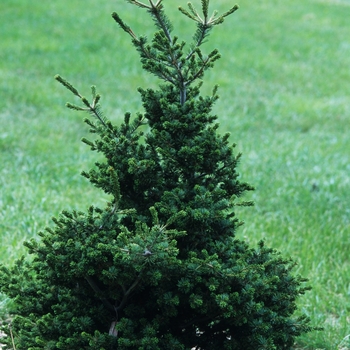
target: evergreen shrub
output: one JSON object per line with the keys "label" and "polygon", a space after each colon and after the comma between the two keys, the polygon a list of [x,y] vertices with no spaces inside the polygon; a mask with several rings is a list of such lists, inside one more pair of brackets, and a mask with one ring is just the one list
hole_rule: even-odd
{"label": "evergreen shrub", "polygon": [[89,112],[90,116],[86,121],[94,140],[82,139],[92,150],[103,154],[105,160],[97,163],[92,170],[82,173],[92,184],[109,195],[110,200],[104,209],[91,205],[86,212],[65,211],[57,218],[53,218],[54,225],[39,233],[40,239],[25,243],[32,257],[19,259],[14,267],[1,267],[1,291],[11,298],[12,332],[4,321],[1,329],[9,336],[2,339],[6,349],[13,349],[12,336],[17,350],[62,349],[97,349],[188,350],[192,348],[210,350],[233,349],[290,349],[298,335],[313,330],[306,316],[295,316],[297,298],[308,289],[303,278],[293,273],[294,262],[285,258],[262,242],[254,249],[235,237],[237,228],[241,225],[234,212],[235,206],[252,204],[238,201],[244,192],[254,188],[240,180],[236,169],[241,155],[235,155],[228,134],[219,134],[215,116],[210,112],[218,97],[216,86],[211,96],[201,96],[200,91],[202,77],[220,56],[216,49],[205,55],[201,47],[212,29],[239,8],[235,6],[222,15],[208,15],[209,0],[202,0],[200,15],[190,2],[188,10],[180,8],[181,12],[197,24],[192,43],[188,47],[173,34],[172,25],[164,11],[162,0],[150,0],[144,3],[136,0],[126,0],[149,13],[157,30],[152,40],[136,35],[116,12],[112,15],[117,24],[128,34],[140,55],[143,68],[163,80],[158,89],[139,89],[145,112],[132,118],[127,112],[121,125],[114,125],[100,112],[100,96],[92,86],[92,101],[82,96],[76,88],[60,76],[55,78],[81,101],[80,105],[66,104],[73,110]]}

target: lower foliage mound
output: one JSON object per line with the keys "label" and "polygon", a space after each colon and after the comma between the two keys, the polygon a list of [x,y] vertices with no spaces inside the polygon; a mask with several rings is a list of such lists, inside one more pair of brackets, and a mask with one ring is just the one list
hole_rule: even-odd
{"label": "lower foliage mound", "polygon": [[[198,24],[189,52],[184,53],[185,44],[172,35],[172,27],[164,12],[162,1],[146,4],[136,1],[128,1],[146,10],[154,20],[158,30],[150,45],[144,37],[137,37],[115,12],[113,17],[122,29],[132,37],[132,41],[140,54],[143,67],[166,82],[157,89],[139,89],[145,112],[132,119],[128,112],[120,126],[114,125],[102,115],[99,106],[100,97],[92,87],[92,103],[81,95],[76,88],[59,76],[55,78],[81,100],[82,106],[67,104],[73,110],[89,111],[91,117],[85,120],[96,137],[93,141],[82,139],[93,150],[103,154],[105,160],[97,163],[93,169],[82,173],[92,184],[110,196],[110,201],[105,208],[90,206],[86,212],[63,211],[59,218],[53,218],[54,226],[39,233],[40,239],[25,243],[32,257],[19,259],[13,268],[1,267],[1,291],[11,298],[12,331],[16,349],[141,349],[158,350],[203,349],[210,350],[233,349],[289,349],[298,335],[313,330],[305,316],[294,317],[297,297],[307,290],[304,279],[293,274],[294,263],[261,243],[254,249],[235,237],[236,231],[241,224],[234,215],[234,206],[252,203],[237,203],[237,198],[252,187],[239,180],[236,168],[240,156],[234,156],[228,134],[220,135],[211,109],[217,99],[216,90],[208,97],[200,96],[200,85],[193,85],[219,56],[216,50],[204,56],[200,48],[209,31],[237,9],[233,8],[221,16],[208,16],[208,1],[202,0],[202,17],[190,3],[189,11],[180,8],[181,12]],[[9,334],[4,340],[8,349],[14,348]],[[2,325],[4,332],[9,333],[8,325]],[[147,123],[148,130],[145,134],[141,131]]]}

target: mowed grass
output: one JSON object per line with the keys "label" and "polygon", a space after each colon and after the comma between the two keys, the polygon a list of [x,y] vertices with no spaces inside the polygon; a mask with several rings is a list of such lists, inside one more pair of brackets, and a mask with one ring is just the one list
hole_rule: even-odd
{"label": "mowed grass", "polygon": [[[324,327],[324,332],[313,332],[298,338],[297,349],[350,349],[350,127],[350,29],[349,22],[350,0],[296,0],[292,2],[277,0],[258,2],[239,0],[240,9],[215,30],[206,45],[208,51],[217,47],[223,56],[206,78],[203,91],[209,93],[213,85],[219,84],[221,97],[215,107],[222,132],[229,131],[238,151],[243,153],[240,170],[242,180],[254,185],[256,190],[244,197],[255,201],[255,207],[238,209],[236,215],[246,223],[237,235],[248,240],[254,246],[260,239],[298,262],[296,272],[308,278],[313,289],[299,300],[300,310],[310,316],[314,325]],[[85,116],[68,110],[64,106],[66,101],[74,102],[74,97],[54,80],[53,76],[58,73],[70,81],[88,97],[90,85],[96,85],[102,96],[102,103],[106,116],[117,124],[127,111],[134,113],[142,110],[136,87],[156,86],[157,80],[141,70],[138,57],[128,38],[110,17],[111,11],[118,11],[137,34],[152,33],[152,23],[141,11],[121,1],[106,0],[102,2],[69,0],[32,2],[28,0],[0,0],[0,161],[0,261],[9,264],[25,252],[22,243],[50,224],[50,219],[64,209],[84,210],[91,204],[103,206],[106,197],[79,175],[81,171],[91,169],[97,156],[79,141],[89,130],[82,121]],[[186,6],[186,0],[163,0],[179,37],[189,40],[194,28],[176,9],[179,5]],[[212,9],[225,10],[232,4],[229,0],[212,1]],[[0,299],[0,313],[6,312],[6,299],[4,295]],[[198,8],[201,2],[192,0]]]}

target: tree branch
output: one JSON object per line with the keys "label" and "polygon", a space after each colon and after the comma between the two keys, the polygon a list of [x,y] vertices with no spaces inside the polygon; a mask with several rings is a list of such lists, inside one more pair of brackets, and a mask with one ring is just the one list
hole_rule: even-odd
{"label": "tree branch", "polygon": [[125,288],[123,285],[122,287],[124,291],[124,295],[122,300],[118,307],[117,306],[116,311],[120,311],[124,306],[128,298],[131,293],[139,283],[141,279],[141,273],[140,273],[134,282],[129,288],[126,292],[125,289]]}
{"label": "tree branch", "polygon": [[[86,280],[97,295],[103,295],[103,293],[92,278],[93,277],[87,276],[85,278]],[[116,311],[116,310],[115,306],[110,303],[106,298],[99,297],[99,298],[107,308],[111,310]]]}

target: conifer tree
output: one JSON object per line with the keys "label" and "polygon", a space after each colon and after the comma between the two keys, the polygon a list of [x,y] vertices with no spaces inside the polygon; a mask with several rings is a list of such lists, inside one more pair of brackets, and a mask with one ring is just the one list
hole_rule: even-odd
{"label": "conifer tree", "polygon": [[[17,349],[97,349],[188,350],[192,348],[210,350],[233,349],[289,349],[298,335],[313,330],[306,316],[295,316],[297,298],[308,289],[303,278],[293,273],[294,262],[284,258],[277,252],[261,243],[254,249],[236,237],[236,230],[241,224],[234,214],[235,205],[250,205],[250,202],[237,202],[238,198],[253,188],[240,180],[236,169],[240,156],[234,154],[234,146],[229,143],[229,134],[219,135],[216,119],[211,110],[218,97],[216,86],[211,96],[200,95],[201,79],[220,56],[216,49],[206,54],[201,50],[212,29],[239,8],[235,5],[225,13],[209,15],[209,0],[201,0],[201,13],[189,2],[188,10],[180,7],[180,11],[198,26],[188,47],[174,35],[172,25],[165,13],[162,0],[126,0],[148,13],[154,21],[156,32],[152,40],[137,35],[115,12],[112,16],[121,29],[128,34],[140,55],[143,68],[163,81],[157,89],[139,89],[144,110],[133,118],[127,112],[121,125],[114,125],[101,113],[100,96],[93,86],[91,102],[70,83],[59,75],[56,79],[76,96],[80,104],[66,104],[70,109],[86,112],[91,116],[84,120],[96,138],[83,140],[91,149],[104,155],[104,161],[98,162],[92,170],[82,173],[92,184],[110,196],[110,201],[105,208],[90,206],[86,212],[65,211],[57,218],[53,218],[54,225],[39,233],[40,239],[25,243],[33,259],[22,258],[11,268],[1,267],[1,291],[13,299],[12,335]],[[10,350],[13,346],[7,325],[3,324],[3,331],[9,335],[4,341]],[[142,125],[148,125],[148,131],[143,135]]]}

